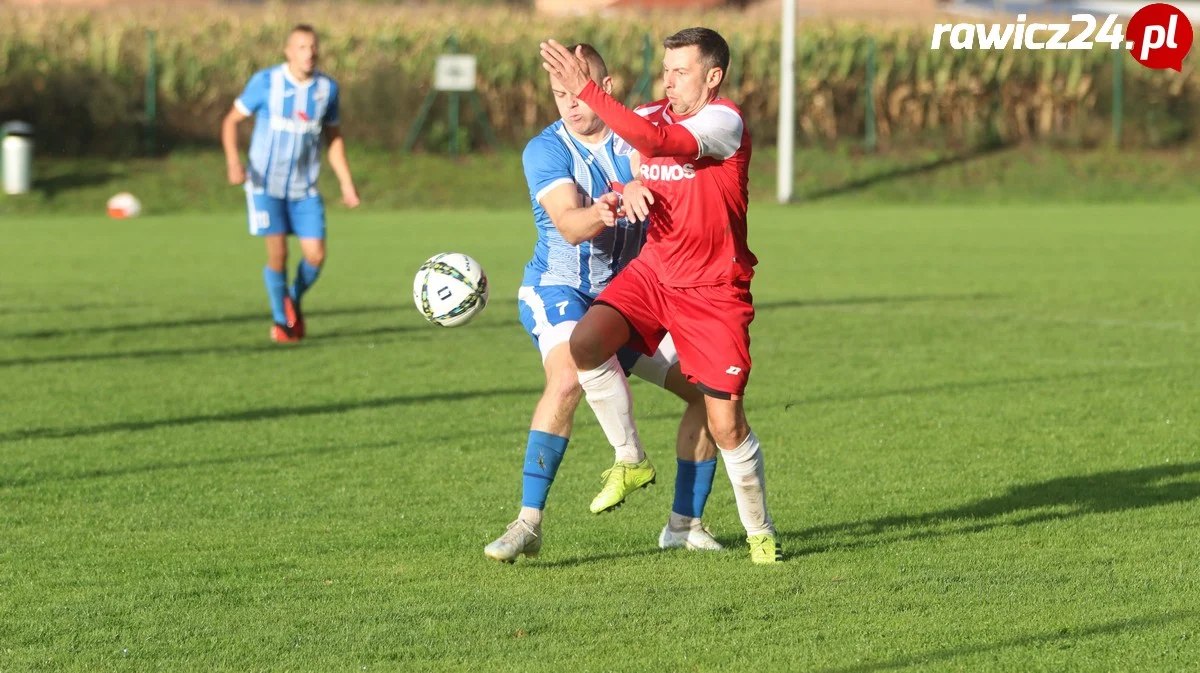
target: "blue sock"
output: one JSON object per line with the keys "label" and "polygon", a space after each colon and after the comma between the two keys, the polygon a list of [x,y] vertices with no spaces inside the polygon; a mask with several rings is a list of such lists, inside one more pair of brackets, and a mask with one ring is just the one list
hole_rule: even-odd
{"label": "blue sock", "polygon": [[266,266],[263,275],[269,298],[274,321],[278,324],[287,325],[287,320],[284,300],[287,290],[286,275],[285,271],[276,271]]}
{"label": "blue sock", "polygon": [[530,430],[524,466],[523,481],[522,506],[544,510],[549,490],[569,442],[568,438],[539,431]]}
{"label": "blue sock", "polygon": [[298,303],[303,295],[316,281],[320,272],[321,268],[310,265],[306,259],[302,259],[298,265],[294,282],[291,288],[291,296],[293,300]]}
{"label": "blue sock", "polygon": [[675,496],[672,511],[679,515],[697,518],[702,517],[704,508],[711,491],[717,464],[716,458],[698,462],[677,458],[678,467],[675,484]]}

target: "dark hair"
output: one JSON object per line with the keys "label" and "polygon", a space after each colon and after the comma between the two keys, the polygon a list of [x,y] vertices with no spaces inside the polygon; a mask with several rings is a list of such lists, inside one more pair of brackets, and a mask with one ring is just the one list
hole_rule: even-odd
{"label": "dark hair", "polygon": [[315,28],[309,24],[296,24],[289,32],[288,37],[290,41],[290,36],[298,32],[310,34],[315,40],[318,37]]}
{"label": "dark hair", "polygon": [[694,45],[699,49],[701,60],[708,69],[716,67],[721,69],[723,79],[728,70],[730,55],[728,44],[720,34],[713,30],[701,27],[694,27],[681,30],[665,39],[662,45],[668,49],[676,49]]}
{"label": "dark hair", "polygon": [[587,43],[576,43],[568,47],[569,51],[574,54],[578,48],[581,48],[583,56],[588,63],[591,71],[591,77],[598,82],[609,75],[606,64],[599,52],[591,45]]}

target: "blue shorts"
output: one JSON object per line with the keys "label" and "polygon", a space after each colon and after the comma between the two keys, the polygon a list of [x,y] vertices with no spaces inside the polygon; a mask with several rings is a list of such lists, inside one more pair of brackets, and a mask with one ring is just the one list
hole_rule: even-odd
{"label": "blue shorts", "polygon": [[249,230],[252,235],[261,236],[284,234],[289,234],[308,239],[325,239],[326,235],[325,210],[322,198],[318,195],[299,200],[278,199],[261,193],[255,193],[247,188],[247,200],[249,219]]}
{"label": "blue shorts", "polygon": [[[571,286],[522,286],[518,294],[519,320],[541,352],[543,361],[553,348],[569,341],[572,330],[595,300]],[[618,358],[627,375],[641,356],[640,352],[628,347],[622,347],[618,352]]]}

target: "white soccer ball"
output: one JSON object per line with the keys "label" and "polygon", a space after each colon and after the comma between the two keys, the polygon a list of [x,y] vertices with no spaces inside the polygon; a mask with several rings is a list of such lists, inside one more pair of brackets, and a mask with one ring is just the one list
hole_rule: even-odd
{"label": "white soccer ball", "polygon": [[416,307],[429,322],[444,327],[455,327],[465,325],[475,318],[486,306],[489,294],[486,274],[478,262],[469,256],[461,253],[442,253],[432,257],[422,264],[415,277],[413,287],[413,296]]}
{"label": "white soccer ball", "polygon": [[131,194],[126,192],[122,192],[115,195],[107,201],[107,211],[109,216],[115,219],[123,219],[137,217],[141,212],[141,204],[139,200]]}

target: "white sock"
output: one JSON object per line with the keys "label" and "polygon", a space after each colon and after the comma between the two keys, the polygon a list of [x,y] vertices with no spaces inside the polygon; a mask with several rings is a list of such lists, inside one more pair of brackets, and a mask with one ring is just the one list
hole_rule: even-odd
{"label": "white sock", "polygon": [[672,511],[669,518],[668,527],[673,531],[679,532],[687,530],[698,530],[702,528],[702,522],[701,518],[682,515]]}
{"label": "white sock", "polygon": [[764,534],[774,534],[775,530],[767,509],[765,483],[764,461],[757,438],[752,431],[740,446],[731,450],[721,449],[721,455],[728,475],[732,483],[740,519],[747,532],[747,537]]}
{"label": "white sock", "polygon": [[534,526],[540,526],[543,514],[541,510],[529,507],[522,507],[518,518],[521,519]]}
{"label": "white sock", "polygon": [[578,376],[586,398],[607,438],[614,448],[618,462],[640,463],[645,457],[633,417],[633,405],[628,381],[615,355],[598,368],[579,372]]}

